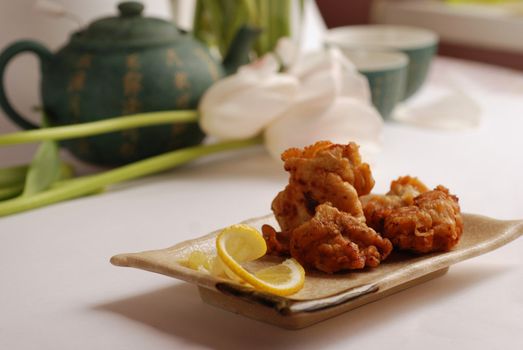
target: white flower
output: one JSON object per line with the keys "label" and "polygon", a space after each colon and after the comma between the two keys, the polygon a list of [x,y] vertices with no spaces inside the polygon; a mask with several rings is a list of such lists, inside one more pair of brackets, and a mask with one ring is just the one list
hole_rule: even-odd
{"label": "white flower", "polygon": [[243,67],[238,73],[215,83],[205,94],[200,105],[202,129],[208,134],[223,139],[251,137],[264,131],[265,144],[271,155],[278,159],[284,150],[291,147],[302,147],[320,140],[327,140],[338,143],[346,143],[354,141],[360,144],[364,153],[368,150],[379,148],[379,142],[383,120],[370,101],[370,90],[366,78],[359,73],[351,62],[338,49],[332,49],[299,57],[287,41],[280,41],[276,53],[286,68],[285,72],[278,72],[280,68],[274,55],[266,55],[259,61]]}
{"label": "white flower", "polygon": [[273,157],[279,159],[282,152],[291,147],[303,147],[311,144],[319,140],[328,140],[332,142],[345,144],[351,141],[355,141],[361,146],[362,152],[368,154],[374,152],[379,146],[383,120],[371,103],[369,85],[365,77],[359,73],[351,62],[337,49],[331,49],[327,51],[306,55],[289,69],[289,74],[296,76],[300,81],[300,89],[291,108],[267,125],[265,129],[265,146]]}
{"label": "white flower", "polygon": [[207,134],[222,139],[238,139],[251,137],[259,134],[268,123],[287,109],[291,103],[299,85],[298,79],[288,74],[278,73],[279,64],[273,55],[268,54],[253,63],[242,67],[237,73],[218,81],[207,90],[200,102],[199,108],[201,117],[200,125]]}
{"label": "white flower", "polygon": [[370,103],[370,92],[368,83],[365,77],[360,74],[349,60],[336,48],[328,49],[330,50],[309,54],[304,56],[289,68],[289,74],[296,76],[300,81],[300,88],[296,103],[321,104],[326,105],[339,96],[353,97],[366,103]]}
{"label": "white flower", "polygon": [[358,143],[365,154],[373,153],[378,146],[383,122],[380,116],[373,107],[356,99],[342,96],[337,98],[325,108],[310,108],[305,104],[296,105],[267,126],[265,133],[265,147],[274,158],[279,159],[283,151],[292,147],[304,147],[320,140],[328,140],[335,143],[346,144],[351,141]]}

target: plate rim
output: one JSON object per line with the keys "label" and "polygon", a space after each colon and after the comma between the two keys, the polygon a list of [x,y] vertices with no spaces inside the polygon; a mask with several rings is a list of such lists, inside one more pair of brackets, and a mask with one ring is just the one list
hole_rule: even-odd
{"label": "plate rim", "polygon": [[[221,229],[199,237],[183,241],[167,248],[136,253],[120,254],[113,256],[110,261],[114,266],[133,267],[165,275],[182,280],[191,284],[241,298],[246,301],[274,309],[277,313],[283,316],[291,316],[302,313],[312,313],[339,306],[364,296],[379,292],[384,292],[432,273],[447,269],[454,264],[494,250],[518,238],[523,235],[523,220],[501,220],[477,214],[463,213],[463,217],[467,219],[494,221],[499,224],[513,224],[502,234],[496,235],[480,243],[463,249],[437,253],[428,254],[428,257],[398,269],[372,282],[359,285],[344,291],[327,296],[304,300],[293,299],[268,293],[235,283],[227,279],[217,277],[188,268],[178,263],[176,267],[164,270],[143,265],[139,267],[134,258],[144,253],[163,251],[178,251],[198,242],[207,240],[219,233]],[[242,225],[274,218],[273,213],[242,221]],[[399,275],[403,275],[409,271],[409,279],[400,283],[393,282],[400,280]]]}

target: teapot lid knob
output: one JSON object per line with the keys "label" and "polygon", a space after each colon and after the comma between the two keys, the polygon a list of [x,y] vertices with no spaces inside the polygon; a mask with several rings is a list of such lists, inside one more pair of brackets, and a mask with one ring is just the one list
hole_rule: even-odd
{"label": "teapot lid knob", "polygon": [[180,36],[177,28],[169,21],[151,17],[144,17],[142,13],[144,9],[144,5],[140,2],[136,1],[121,1],[118,5],[119,15],[114,17],[105,17],[97,20],[92,23],[86,28],[74,34],[71,39],[70,45],[81,50],[88,50],[121,51],[133,48],[139,48],[156,47],[162,45],[170,45],[176,41]]}
{"label": "teapot lid knob", "polygon": [[142,13],[144,9],[144,5],[142,3],[135,1],[127,1],[119,4],[118,5],[119,12],[121,17],[133,17],[140,16]]}

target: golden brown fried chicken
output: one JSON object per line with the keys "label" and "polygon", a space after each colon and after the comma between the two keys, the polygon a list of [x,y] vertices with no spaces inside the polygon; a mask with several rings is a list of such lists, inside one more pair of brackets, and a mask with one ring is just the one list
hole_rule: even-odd
{"label": "golden brown fried chicken", "polygon": [[438,186],[435,190],[431,191],[420,181],[416,178],[408,176],[398,178],[391,183],[390,190],[386,195],[369,195],[361,197],[362,204],[366,219],[368,225],[392,241],[393,245],[398,248],[423,253],[434,251],[449,250],[457,243],[463,230],[463,224],[457,197],[449,194],[448,190],[442,186]]}
{"label": "golden brown fried chicken", "polygon": [[429,191],[429,188],[418,179],[419,178],[408,176],[409,175],[400,177],[396,180],[392,181],[390,187],[390,191],[386,194],[390,196],[393,195],[400,197],[404,205],[408,205],[412,204],[414,197],[415,197],[422,193]]}
{"label": "golden brown fried chicken", "polygon": [[303,149],[291,148],[282,154],[285,170],[290,172],[289,184],[277,195],[272,204],[272,209],[280,226],[283,231],[288,231],[293,229],[310,219],[315,213],[316,206],[326,202],[331,202],[333,206],[364,221],[363,210],[358,196],[368,194],[374,186],[374,181],[368,164],[362,163],[357,144],[353,143],[346,145],[333,144],[324,140]]}
{"label": "golden brown fried chicken", "polygon": [[263,236],[266,242],[267,248],[267,254],[273,255],[284,256],[289,256],[290,252],[289,243],[292,230],[290,231],[277,232],[272,226],[266,224],[262,226],[262,230]]}
{"label": "golden brown fried chicken", "polygon": [[361,221],[348,214],[337,209],[327,203],[318,206],[314,217],[293,230],[289,242],[290,254],[304,266],[315,268],[321,271],[329,273],[345,270],[360,269],[366,266],[374,267],[379,265],[381,261],[389,255],[392,249],[392,244],[388,239],[383,238]]}
{"label": "golden brown fried chicken", "polygon": [[328,141],[320,141],[303,149],[292,148],[285,151],[282,155],[285,169],[291,173],[291,177],[290,182],[297,181],[313,182],[317,171],[338,174],[342,180],[349,183],[354,186],[359,196],[370,193],[375,183],[370,170],[370,166],[366,163],[362,163],[361,157],[359,153],[359,147],[356,143],[352,142],[346,145],[334,144]]}
{"label": "golden brown fried chicken", "polygon": [[402,207],[402,201],[400,196],[378,195],[370,194],[360,198],[366,220],[366,224],[378,232],[382,232],[386,218],[396,209]]}
{"label": "golden brown fried chicken", "polygon": [[282,154],[285,168],[290,174],[289,184],[273,200],[272,209],[283,232],[278,232],[268,224],[262,227],[263,235],[266,240],[269,254],[290,255],[305,266],[329,273],[376,266],[389,255],[393,247],[421,253],[451,249],[458,242],[463,230],[463,223],[457,198],[441,185],[431,191],[415,177],[404,176],[392,181],[389,192],[385,195],[368,195],[375,184],[368,164],[362,163],[357,144],[340,145],[327,142],[318,142],[304,149],[290,148]]}
{"label": "golden brown fried chicken", "polygon": [[385,195],[375,195],[373,194],[360,197],[367,225],[371,227],[378,232],[382,232],[384,227],[385,219],[396,209],[413,204],[415,197],[429,190],[418,178],[408,176],[398,177],[397,180],[392,181],[389,192]]}
{"label": "golden brown fried chicken", "polygon": [[403,207],[395,209],[385,219],[382,235],[391,240],[394,246],[400,249],[413,251],[419,253],[425,253],[437,251],[448,251],[458,243],[463,231],[463,221],[461,215],[457,197],[449,193],[448,189],[439,185],[436,189],[421,194],[414,198],[413,205]]}

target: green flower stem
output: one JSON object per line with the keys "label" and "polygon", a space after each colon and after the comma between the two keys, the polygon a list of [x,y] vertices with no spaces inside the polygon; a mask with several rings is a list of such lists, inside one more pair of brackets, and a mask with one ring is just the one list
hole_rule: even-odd
{"label": "green flower stem", "polygon": [[62,140],[81,137],[90,136],[116,131],[140,127],[182,122],[196,122],[198,118],[198,114],[196,110],[180,110],[176,111],[169,111],[153,112],[115,118],[100,121],[78,124],[67,126],[52,127],[13,133],[5,135],[0,135],[0,146],[43,141],[48,140]]}
{"label": "green flower stem", "polygon": [[208,145],[196,146],[170,152],[144,160],[140,161],[112,170],[99,174],[73,180],[69,184],[65,183],[61,185],[28,197],[19,197],[6,201],[0,202],[0,217],[25,211],[90,194],[99,190],[109,185],[166,170],[188,162],[203,156],[224,151],[242,148],[261,143],[261,138],[246,139],[248,140],[229,141]]}

